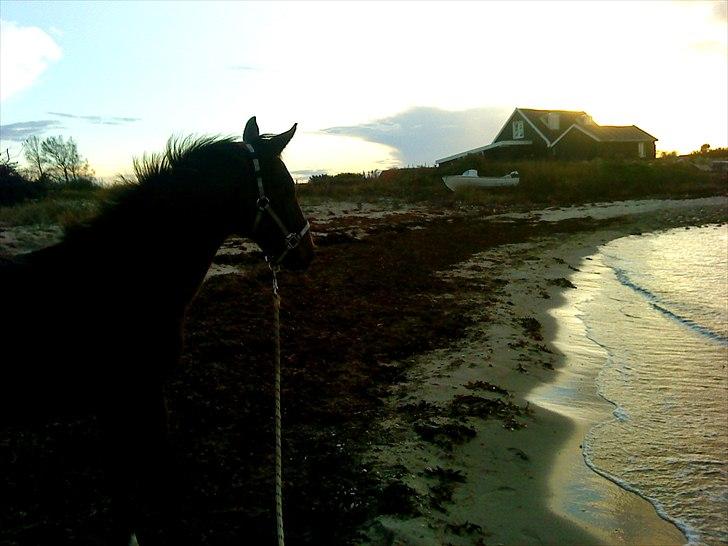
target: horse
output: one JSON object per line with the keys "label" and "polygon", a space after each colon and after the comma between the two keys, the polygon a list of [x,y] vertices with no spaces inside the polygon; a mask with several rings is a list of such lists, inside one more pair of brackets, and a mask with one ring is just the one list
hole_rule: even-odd
{"label": "horse", "polygon": [[180,358],[185,312],[201,285],[217,251],[227,237],[236,234],[256,242],[273,268],[304,270],[313,259],[314,247],[309,225],[296,199],[294,182],[280,155],[295,133],[296,125],[280,135],[260,134],[255,116],[245,126],[242,142],[230,137],[170,138],[164,153],[133,160],[137,180],[92,220],[67,232],[59,244],[0,262],[0,422],[35,421],[59,416],[96,415],[100,427],[111,499],[112,535],[106,543],[126,546],[135,532],[141,544],[164,543],[185,544],[185,537],[154,538],[153,524],[174,528],[175,478],[169,470],[171,458],[167,437],[167,418],[163,388],[165,379]]}

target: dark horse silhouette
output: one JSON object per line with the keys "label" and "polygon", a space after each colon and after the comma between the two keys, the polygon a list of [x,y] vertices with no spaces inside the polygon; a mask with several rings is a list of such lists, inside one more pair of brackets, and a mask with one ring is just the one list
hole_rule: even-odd
{"label": "dark horse silhouette", "polygon": [[[180,355],[185,311],[201,285],[218,248],[231,233],[253,239],[270,259],[286,268],[304,269],[313,257],[313,244],[306,220],[296,200],[293,181],[279,155],[295,133],[296,126],[279,135],[261,135],[254,117],[246,125],[242,143],[230,138],[170,139],[165,153],[134,161],[138,182],[89,223],[70,231],[59,244],[0,263],[0,418],[5,424],[62,415],[97,414],[107,455],[114,530],[108,543],[126,545],[135,531],[142,545],[157,543],[186,544],[185,536],[174,537],[175,477],[171,476],[163,382]],[[165,534],[150,530],[150,522],[173,529]]]}

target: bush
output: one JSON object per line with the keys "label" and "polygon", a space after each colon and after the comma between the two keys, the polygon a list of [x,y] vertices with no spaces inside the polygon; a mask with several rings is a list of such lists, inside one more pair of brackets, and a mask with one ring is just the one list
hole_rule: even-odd
{"label": "bush", "polygon": [[[506,204],[511,205],[565,205],[589,202],[649,198],[678,198],[725,194],[727,188],[725,177],[700,171],[687,162],[658,160],[646,161],[599,159],[588,161],[525,160],[507,161],[488,160],[481,156],[469,156],[439,168],[425,167],[392,169],[370,177],[362,174],[318,175],[311,177],[309,184],[298,184],[298,193],[304,202],[320,199],[356,201],[373,201],[384,198],[412,202],[429,202],[441,205],[456,202],[484,205]],[[463,188],[454,193],[445,188],[442,176],[464,173],[467,169],[476,169],[481,176],[502,176],[514,170],[520,173],[520,185],[513,187],[485,188]]]}
{"label": "bush", "polygon": [[447,191],[438,175],[436,169],[424,167],[413,168],[393,169],[379,173],[377,171],[367,174],[343,173],[335,176],[327,175],[316,175],[311,177],[308,184],[298,184],[298,194],[305,202],[314,199],[326,199],[356,201],[373,201],[379,199],[394,199],[411,202],[422,201],[434,201],[448,198]]}
{"label": "bush", "polygon": [[23,175],[19,173],[15,164],[8,162],[0,162],[0,206],[12,205],[28,199],[34,199],[42,197],[47,191],[47,184],[43,182],[32,182],[26,179]]}
{"label": "bush", "polygon": [[12,225],[45,225],[58,224],[64,227],[87,220],[96,213],[102,201],[113,198],[113,192],[100,187],[94,179],[81,177],[66,182],[52,182],[48,180],[32,182],[19,173],[13,164],[0,163],[0,222]]}

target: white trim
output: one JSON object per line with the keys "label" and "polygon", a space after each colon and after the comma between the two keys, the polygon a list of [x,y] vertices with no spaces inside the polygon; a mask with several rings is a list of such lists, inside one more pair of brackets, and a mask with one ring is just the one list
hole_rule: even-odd
{"label": "white trim", "polygon": [[[565,137],[567,133],[571,131],[571,129],[575,128],[581,131],[588,136],[598,142],[647,142],[651,141],[651,138],[636,138],[630,139],[608,140],[604,140],[595,135],[591,133],[581,125],[574,123],[549,146],[550,149],[555,146],[561,139]],[[595,124],[596,128],[601,126]]]}
{"label": "white trim", "polygon": [[523,145],[530,145],[534,143],[529,140],[509,140],[507,141],[500,141],[492,143],[488,145],[466,151],[443,158],[435,160],[435,163],[438,164],[442,162],[449,161],[487,150],[504,146]]}
{"label": "white trim", "polygon": [[549,141],[538,129],[530,120],[520,109],[521,108],[516,108],[513,112],[507,119],[505,123],[497,133],[494,141],[508,128],[515,114],[517,113],[540,135],[546,142],[547,146],[549,145]]}
{"label": "white trim", "polygon": [[[525,122],[520,119],[511,121],[512,129],[512,140],[521,140],[525,138]],[[516,128],[520,129],[519,136],[516,136]]]}
{"label": "white trim", "polygon": [[548,146],[553,147],[568,133],[574,128],[581,130],[582,132],[596,141],[601,142],[601,139],[583,129],[581,126],[574,123],[556,139],[553,143]]}
{"label": "white trim", "polygon": [[536,126],[520,109],[521,108],[516,108],[515,112],[518,112],[532,127],[545,141],[548,147],[550,145],[550,141],[549,140]]}
{"label": "white trim", "polygon": [[495,141],[506,129],[509,125],[513,117],[516,113],[518,109],[516,108],[512,113],[506,120],[504,124],[501,128],[496,134],[496,135],[493,140]]}

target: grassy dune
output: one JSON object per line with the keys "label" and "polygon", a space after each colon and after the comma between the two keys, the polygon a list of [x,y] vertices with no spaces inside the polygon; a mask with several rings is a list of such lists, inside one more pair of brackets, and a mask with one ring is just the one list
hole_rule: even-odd
{"label": "grassy dune", "polygon": [[[496,162],[470,156],[443,168],[427,167],[392,169],[375,176],[351,173],[312,176],[309,183],[296,186],[302,203],[315,204],[326,201],[372,202],[384,199],[406,203],[426,203],[442,206],[459,205],[524,207],[537,206],[559,206],[604,201],[655,198],[690,198],[725,194],[728,190],[728,175],[705,172],[688,163],[671,160],[636,161],[600,160],[578,162],[525,160]],[[95,214],[103,202],[113,199],[120,187],[95,187],[81,189],[66,188],[48,192],[43,197],[8,206],[0,206],[0,225],[59,224],[65,226],[84,221]],[[520,172],[521,182],[517,187],[495,188],[465,188],[453,193],[443,185],[442,176],[461,173],[468,169],[477,169],[481,176],[501,176],[514,170]]]}
{"label": "grassy dune", "polygon": [[[639,161],[598,160],[579,162],[525,160],[496,162],[474,157],[462,160],[441,168],[419,167],[386,171],[377,177],[366,177],[360,174],[322,175],[312,178],[309,184],[299,186],[299,195],[304,202],[323,200],[371,201],[380,198],[400,199],[406,202],[430,201],[435,204],[462,203],[480,205],[506,204],[511,205],[564,205],[602,201],[653,198],[682,198],[724,194],[728,188],[728,180],[725,174],[714,174],[701,171],[687,163],[667,160]],[[461,173],[468,169],[477,169],[481,176],[501,176],[516,169],[520,173],[521,181],[519,186],[510,188],[468,188],[452,193],[443,185],[442,176]]]}
{"label": "grassy dune", "polygon": [[102,204],[114,198],[120,188],[94,186],[83,189],[75,189],[63,188],[49,191],[40,198],[27,200],[9,206],[0,206],[0,224],[11,226],[30,225],[60,225],[64,227],[85,221],[97,214]]}

